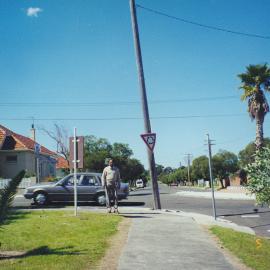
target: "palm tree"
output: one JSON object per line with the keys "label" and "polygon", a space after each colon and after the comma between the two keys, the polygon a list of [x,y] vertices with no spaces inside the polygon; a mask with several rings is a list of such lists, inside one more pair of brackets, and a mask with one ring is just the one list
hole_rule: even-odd
{"label": "palm tree", "polygon": [[248,111],[250,116],[252,120],[256,119],[256,137],[255,144],[258,151],[263,145],[263,125],[265,116],[269,111],[269,106],[267,100],[265,96],[265,92],[270,91],[270,69],[266,64],[262,65],[258,64],[259,65],[250,65],[246,67],[246,72],[238,75],[242,83],[240,87],[244,92],[240,99],[248,101]]}

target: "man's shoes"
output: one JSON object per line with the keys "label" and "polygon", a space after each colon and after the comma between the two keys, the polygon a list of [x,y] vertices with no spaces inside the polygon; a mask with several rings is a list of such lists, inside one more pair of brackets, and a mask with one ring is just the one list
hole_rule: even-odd
{"label": "man's shoes", "polygon": [[115,213],[119,214],[118,207],[114,207],[114,213]]}
{"label": "man's shoes", "polygon": [[111,208],[107,208],[107,212],[110,213],[111,213]]}

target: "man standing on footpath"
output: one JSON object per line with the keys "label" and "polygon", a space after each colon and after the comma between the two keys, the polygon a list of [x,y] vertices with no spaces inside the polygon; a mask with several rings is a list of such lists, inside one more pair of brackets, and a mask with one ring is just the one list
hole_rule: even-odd
{"label": "man standing on footpath", "polygon": [[118,206],[117,189],[120,188],[120,174],[119,170],[113,163],[113,159],[109,159],[109,164],[108,166],[104,168],[102,176],[102,185],[105,189],[106,197],[106,204],[108,212],[108,214],[112,212],[112,207],[114,207],[113,212],[120,213],[118,211]]}

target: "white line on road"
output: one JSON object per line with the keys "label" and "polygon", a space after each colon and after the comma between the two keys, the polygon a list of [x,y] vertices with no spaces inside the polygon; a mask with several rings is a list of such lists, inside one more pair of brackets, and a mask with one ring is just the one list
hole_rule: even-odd
{"label": "white line on road", "polygon": [[16,195],[15,198],[24,198],[24,196],[22,195]]}
{"label": "white line on road", "polygon": [[240,217],[245,218],[257,218],[261,216],[257,215],[243,215]]}

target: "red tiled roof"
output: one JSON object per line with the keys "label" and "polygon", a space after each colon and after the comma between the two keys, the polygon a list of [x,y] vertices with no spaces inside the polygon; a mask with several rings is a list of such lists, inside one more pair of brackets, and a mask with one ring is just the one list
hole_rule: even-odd
{"label": "red tiled roof", "polygon": [[[2,149],[3,150],[34,150],[35,143],[36,142],[31,139],[22,135],[16,133],[12,131],[1,125],[0,126],[0,147],[1,145],[1,136],[6,138],[3,142]],[[52,155],[56,155],[56,153],[51,151],[45,147],[41,146],[41,153],[43,154]],[[5,136],[2,135],[4,134]]]}
{"label": "red tiled roof", "polygon": [[57,158],[56,169],[69,169],[68,161],[64,158],[62,156],[58,156]]}
{"label": "red tiled roof", "polygon": [[6,136],[6,133],[2,130],[0,128],[0,148],[2,144],[3,143]]}

